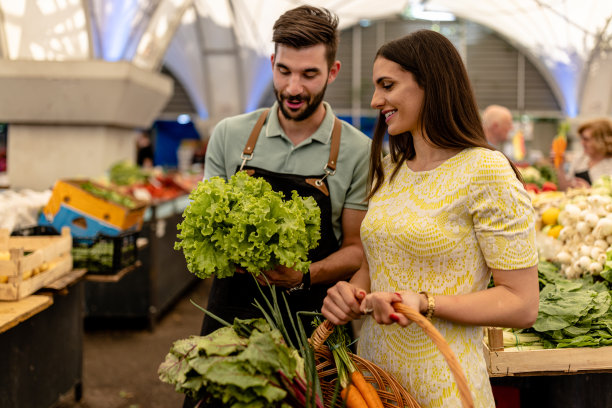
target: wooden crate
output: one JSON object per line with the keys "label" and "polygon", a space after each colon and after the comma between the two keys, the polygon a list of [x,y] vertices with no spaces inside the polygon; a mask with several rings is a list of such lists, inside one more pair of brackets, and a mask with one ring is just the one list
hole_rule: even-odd
{"label": "wooden crate", "polygon": [[484,343],[484,353],[490,377],[549,375],[560,375],[593,373],[612,372],[612,346],[593,348],[575,348],[528,350],[521,350],[516,348],[504,349],[501,329],[489,328],[486,334],[488,338]]}
{"label": "wooden crate", "polygon": [[130,198],[130,201],[134,204],[134,208],[129,208],[116,202],[97,196],[85,190],[83,186],[88,184],[101,191],[123,195],[113,188],[101,185],[90,180],[84,179],[82,180],[58,180],[55,184],[49,202],[43,207],[43,213],[47,219],[51,220],[57,215],[63,205],[101,221],[122,231],[132,229],[139,230],[142,226],[144,215],[146,208],[146,203]]}
{"label": "wooden crate", "polygon": [[61,235],[53,236],[9,236],[9,231],[0,229],[0,300],[19,300],[35,292],[46,285],[51,283],[71,271],[73,266],[71,251],[72,245],[72,237],[69,228],[63,228]]}

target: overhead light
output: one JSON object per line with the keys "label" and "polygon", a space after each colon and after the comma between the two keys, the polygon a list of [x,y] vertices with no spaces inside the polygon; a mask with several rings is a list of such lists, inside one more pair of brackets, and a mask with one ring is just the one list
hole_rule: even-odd
{"label": "overhead light", "polygon": [[367,19],[362,19],[359,21],[359,25],[362,27],[367,27],[371,26],[372,23],[371,20]]}
{"label": "overhead light", "polygon": [[415,19],[433,21],[441,22],[442,21],[455,21],[456,19],[454,14],[446,11],[432,10],[426,10],[424,5],[419,1],[410,1],[403,10],[401,14],[403,18],[410,19]]}
{"label": "overhead light", "polygon": [[179,124],[183,124],[183,125],[188,123],[191,122],[191,118],[190,115],[186,114],[181,114],[177,116],[177,121]]}

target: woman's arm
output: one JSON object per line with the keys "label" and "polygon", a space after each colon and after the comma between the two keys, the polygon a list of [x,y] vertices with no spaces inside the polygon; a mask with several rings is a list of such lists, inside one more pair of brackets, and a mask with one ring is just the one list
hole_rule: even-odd
{"label": "woman's arm", "polygon": [[567,176],[563,168],[563,161],[560,166],[557,168],[555,168],[555,171],[557,179],[558,189],[561,191],[566,191],[570,186],[571,188],[571,183],[572,179]]}
{"label": "woman's arm", "polygon": [[492,270],[495,287],[467,295],[451,296],[435,296],[436,308],[434,316],[459,323],[487,326],[525,328],[531,327],[537,318],[539,305],[539,290],[537,270],[537,265],[529,268],[514,270]]}
{"label": "woman's arm", "polygon": [[[537,318],[539,303],[539,290],[537,270],[537,265],[529,268],[514,270],[492,270],[495,287],[469,294],[452,296],[431,294],[435,299],[435,317],[457,323],[473,325],[522,328],[531,327]],[[411,323],[405,316],[395,314],[391,303],[399,301],[418,310],[423,314],[427,309],[427,300],[424,295],[409,291],[398,293],[392,293],[380,292],[367,295],[364,307],[374,308],[373,316],[378,323],[387,324],[396,322],[404,327]]]}

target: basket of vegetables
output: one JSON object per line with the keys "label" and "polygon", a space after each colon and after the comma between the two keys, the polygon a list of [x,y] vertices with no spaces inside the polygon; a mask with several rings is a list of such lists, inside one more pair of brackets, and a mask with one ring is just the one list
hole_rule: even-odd
{"label": "basket of vegetables", "polygon": [[[349,352],[341,330],[328,320],[319,325],[311,337],[310,342],[315,351],[316,366],[325,407],[340,406],[374,408],[397,408],[401,407],[416,408],[421,407],[418,403],[398,381],[381,368],[369,361]],[[453,374],[459,390],[463,407],[473,407],[473,401],[465,375],[451,348],[436,328],[423,316],[411,308],[401,304],[396,304],[395,309],[420,326],[438,348],[446,360]],[[342,401],[338,402],[338,393]]]}
{"label": "basket of vegetables", "polygon": [[[174,386],[176,390],[207,406],[291,408],[420,408],[419,404],[402,385],[383,369],[369,361],[349,352],[345,328],[341,326],[336,327],[329,321],[318,321],[320,314],[307,312],[316,315],[315,322],[319,323],[311,337],[306,339],[304,328],[298,323],[299,331],[298,344],[292,344],[281,318],[280,305],[273,290],[272,297],[266,307],[256,302],[266,319],[235,320],[231,323],[225,322],[199,306],[201,310],[223,323],[224,327],[206,336],[193,336],[175,341],[158,371],[161,380]],[[458,387],[463,407],[474,407],[466,378],[454,354],[442,336],[430,322],[411,308],[397,303],[395,310],[403,314],[420,326],[440,350],[450,367]]]}

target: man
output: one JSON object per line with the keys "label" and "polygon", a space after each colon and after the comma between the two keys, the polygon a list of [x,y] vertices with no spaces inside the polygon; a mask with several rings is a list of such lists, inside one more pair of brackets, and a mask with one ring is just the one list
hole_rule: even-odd
{"label": "man", "polygon": [[513,127],[513,119],[510,110],[500,105],[490,105],[484,110],[482,119],[483,123],[484,132],[487,140],[491,146],[503,151],[503,144],[507,141],[509,132]]}
{"label": "man", "polygon": [[[215,128],[208,144],[205,163],[205,178],[219,176],[228,179],[238,170],[245,170],[251,175],[265,178],[275,190],[284,192],[288,198],[294,189],[302,196],[313,196],[321,209],[321,239],[317,248],[309,254],[312,263],[307,274],[280,265],[264,273],[270,283],[285,290],[294,319],[295,312],[320,310],[327,288],[340,280],[350,278],[360,265],[363,254],[359,233],[360,225],[367,208],[365,200],[368,172],[370,139],[352,126],[335,118],[331,107],[323,100],[327,85],[334,81],[340,69],[340,62],[335,59],[338,42],[337,17],[326,9],[302,6],[285,12],[275,23],[273,29],[274,53],[271,57],[274,91],[277,101],[270,109],[262,109],[222,120]],[[206,309],[230,323],[235,317],[250,318],[262,315],[252,304],[260,295],[252,276],[247,273],[236,273],[232,278],[214,279]],[[201,334],[207,334],[220,327],[219,323],[207,316],[204,320]],[[286,321],[287,330],[292,333],[292,326]],[[263,276],[257,280],[265,286]]]}

